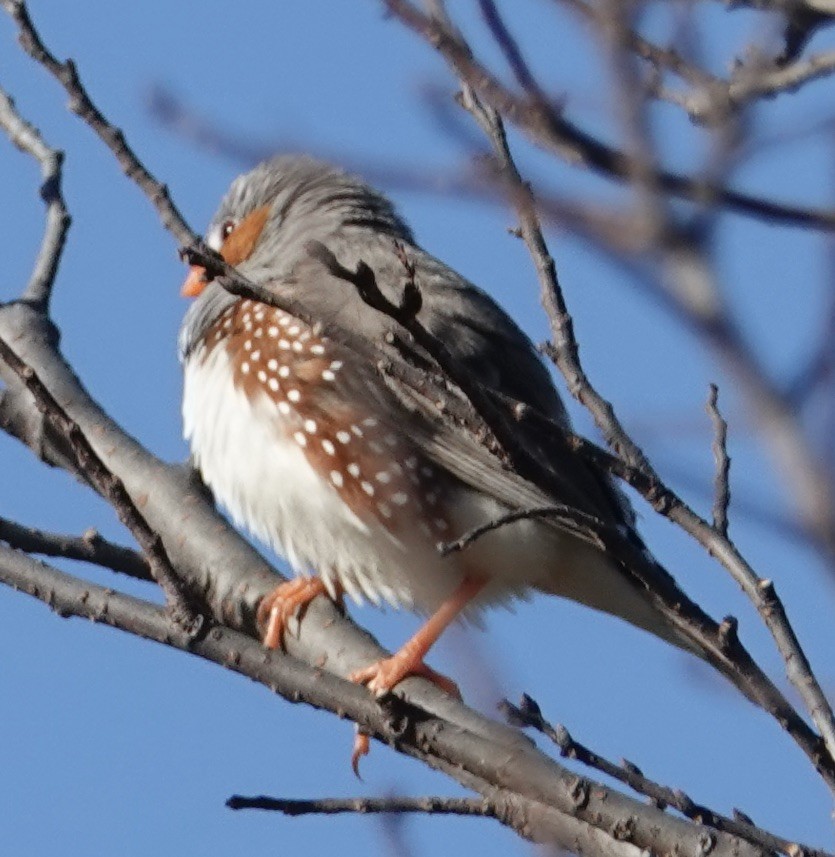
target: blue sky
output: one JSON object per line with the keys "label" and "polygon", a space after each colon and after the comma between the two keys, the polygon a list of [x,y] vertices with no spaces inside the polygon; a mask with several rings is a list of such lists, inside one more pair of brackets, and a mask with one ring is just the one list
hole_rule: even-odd
{"label": "blue sky", "polygon": [[[387,793],[457,793],[455,785],[378,746],[364,765],[365,783],[356,783],[349,769],[350,725],[271,696],[265,689],[189,657],[79,620],[61,621],[38,602],[0,588],[0,769],[0,836],[12,854],[202,853],[209,857],[238,849],[385,854],[386,838],[374,818],[291,819],[225,810],[224,799],[235,791],[296,797]],[[236,8],[216,0],[193,7],[154,0],[132,5],[93,0],[67,4],[34,1],[30,8],[45,41],[59,57],[73,56],[93,97],[171,192],[194,228],[203,229],[230,180],[247,165],[203,151],[162,128],[147,109],[151,88],[164,85],[193,108],[253,145],[318,151],[370,169],[395,163],[441,176],[462,168],[464,149],[425,105],[426,91],[453,89],[440,59],[370,2],[346,4],[317,0],[251,1]],[[466,699],[490,712],[500,695],[533,694],[550,718],[605,755],[631,758],[648,774],[723,812],[736,805],[776,832],[833,848],[829,798],[803,757],[776,725],[690,659],[623,625],[575,606],[544,598],[489,617],[486,633],[456,631],[431,660],[459,679]],[[0,15],[0,81],[52,145],[66,150],[65,195],[74,220],[53,303],[65,353],[91,391],[119,422],[163,459],[183,461],[175,338],[185,306],[178,293],[184,272],[173,241],[91,131],[66,111],[60,87],[16,48],[12,23]],[[589,247],[562,232],[550,236],[588,371],[665,473],[710,474],[710,426],[703,410],[709,380],[718,381],[730,427],[735,496],[785,512],[785,490],[756,442],[729,378],[693,338]],[[824,322],[827,246],[820,237],[725,216],[718,251],[720,279],[755,351],[779,377],[788,378]],[[548,335],[532,267],[520,242],[506,233],[514,218],[499,207],[387,186],[424,246],[500,299],[536,341]],[[774,579],[823,682],[833,688],[833,589],[813,553],[739,514],[732,518],[733,536],[760,573]],[[515,3],[516,28],[544,80],[567,99],[568,112],[599,133],[610,134],[610,89],[590,41],[547,2]],[[118,540],[128,539],[109,508],[63,473],[48,471],[17,443],[0,434],[0,515],[43,528],[79,533],[91,526]],[[782,677],[779,660],[736,586],[683,536],[639,504],[643,534],[681,583],[716,615],[738,614],[743,637],[774,675]],[[36,164],[0,140],[0,232],[6,240],[0,301],[15,297],[26,277],[43,228]],[[794,201],[833,205],[832,147],[814,138],[793,143],[789,156],[766,147],[737,174],[739,186]],[[489,822],[408,818],[404,828],[416,856],[476,847],[485,857],[528,850],[514,835]],[[826,82],[755,117],[755,130],[772,137],[811,123],[832,95]],[[703,9],[711,64],[725,68],[737,39],[762,31],[762,18],[737,12],[726,23],[719,5]],[[687,168],[704,152],[704,137],[669,107],[652,114],[671,164]],[[612,204],[623,199],[601,182],[521,147],[523,165],[561,191],[584,191]],[[396,645],[415,629],[415,617],[365,608],[354,614],[388,645]],[[152,589],[85,568],[91,578],[151,597]],[[674,484],[705,513],[710,499],[674,477]],[[588,418],[572,407],[579,428],[591,434]]]}

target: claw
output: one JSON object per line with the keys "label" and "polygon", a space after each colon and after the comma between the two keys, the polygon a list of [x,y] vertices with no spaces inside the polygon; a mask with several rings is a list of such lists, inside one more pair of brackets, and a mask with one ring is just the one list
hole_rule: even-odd
{"label": "claw", "polygon": [[365,685],[378,699],[390,693],[395,686],[407,676],[414,675],[422,677],[432,682],[442,690],[456,698],[461,700],[461,693],[456,683],[446,676],[434,670],[421,661],[415,661],[409,652],[403,649],[394,655],[352,672],[348,677],[350,681]]}
{"label": "claw", "polygon": [[370,741],[367,735],[359,731],[359,727],[357,727],[352,750],[351,761],[351,767],[357,779],[362,780],[359,770],[359,764],[362,757],[369,754],[370,750]]}
{"label": "claw", "polygon": [[285,635],[290,621],[294,616],[299,615],[316,596],[327,593],[322,579],[300,577],[281,584],[263,598],[258,608],[257,617],[259,625],[266,627],[262,641],[265,647],[272,649],[283,648]]}

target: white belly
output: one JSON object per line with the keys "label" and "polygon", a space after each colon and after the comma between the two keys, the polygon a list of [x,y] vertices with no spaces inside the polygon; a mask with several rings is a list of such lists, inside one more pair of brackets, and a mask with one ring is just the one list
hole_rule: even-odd
{"label": "white belly", "polygon": [[[351,510],[331,484],[320,477],[291,437],[296,427],[265,394],[252,401],[233,385],[226,349],[218,347],[205,356],[193,354],[185,366],[183,413],[185,434],[202,477],[237,525],[241,525],[285,557],[296,574],[319,573],[332,595],[338,582],[354,600],[384,601],[430,614],[453,592],[467,573],[487,576],[491,582],[464,614],[474,620],[482,606],[524,597],[532,587],[588,604],[666,636],[658,627],[659,616],[601,552],[535,521],[522,521],[490,532],[463,552],[440,556],[435,537],[427,534],[417,521],[393,535],[372,516],[361,519]],[[449,538],[455,538],[475,526],[499,517],[506,510],[494,500],[462,487],[454,501]]]}
{"label": "white belly", "polygon": [[428,612],[434,610],[459,584],[463,576],[458,557],[441,558],[432,539],[416,525],[396,538],[374,518],[360,519],[340,497],[337,491],[311,467],[302,449],[291,439],[295,428],[266,395],[251,402],[232,382],[228,357],[223,348],[214,348],[205,359],[197,353],[191,357],[185,367],[183,410],[185,437],[190,443],[195,464],[203,478],[237,525],[244,527],[286,558],[296,574],[318,573],[332,591],[336,581],[356,600],[384,601]]}

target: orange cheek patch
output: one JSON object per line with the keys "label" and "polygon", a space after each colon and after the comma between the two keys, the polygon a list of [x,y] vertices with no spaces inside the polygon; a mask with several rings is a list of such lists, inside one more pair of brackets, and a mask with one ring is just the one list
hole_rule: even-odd
{"label": "orange cheek patch", "polygon": [[244,218],[232,232],[225,239],[220,249],[220,255],[229,265],[236,266],[248,258],[251,254],[265,226],[269,213],[269,206],[264,206],[254,211]]}

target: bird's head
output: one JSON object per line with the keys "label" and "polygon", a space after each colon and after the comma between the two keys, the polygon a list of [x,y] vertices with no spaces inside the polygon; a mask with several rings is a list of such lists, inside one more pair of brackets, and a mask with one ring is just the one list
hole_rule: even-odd
{"label": "bird's head", "polygon": [[[411,232],[387,199],[360,180],[329,165],[305,156],[283,155],[264,162],[235,180],[221,203],[206,233],[206,244],[221,255],[226,262],[254,281],[261,282],[289,274],[301,257],[306,256],[309,241],[326,243],[347,238],[351,230],[369,230],[411,243]],[[196,297],[202,293],[209,281],[204,267],[193,265],[182,288],[183,296]]]}

